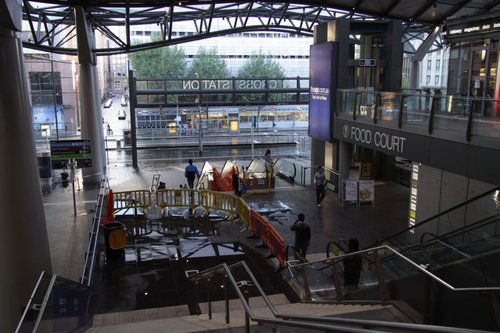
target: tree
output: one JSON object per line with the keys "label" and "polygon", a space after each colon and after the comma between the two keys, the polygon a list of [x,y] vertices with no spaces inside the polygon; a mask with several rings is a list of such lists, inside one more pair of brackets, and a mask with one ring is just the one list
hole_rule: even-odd
{"label": "tree", "polygon": [[243,66],[238,73],[238,77],[245,78],[285,78],[285,71],[281,65],[277,62],[271,59],[266,57],[260,50],[258,54],[254,52],[248,60]]}
{"label": "tree", "polygon": [[[276,80],[276,88],[282,88],[286,86],[283,80],[279,80],[285,77],[285,71],[279,63],[265,56],[260,50],[259,53],[253,53],[249,59],[240,70],[238,74],[238,78],[249,79],[264,79],[264,78]],[[269,100],[281,101],[285,97],[280,93],[272,93],[267,95]],[[264,94],[250,94],[244,98],[252,101],[261,100],[264,98]]]}
{"label": "tree", "polygon": [[207,49],[204,47],[200,47],[197,54],[196,58],[192,62],[188,74],[189,77],[197,77],[196,72],[201,79],[215,78],[226,78],[230,77],[230,72],[228,66],[226,62],[217,52],[216,48]]}
{"label": "tree", "polygon": [[[170,47],[162,47],[138,52],[130,54],[130,60],[138,78],[151,79],[158,79],[158,81],[152,81],[148,82],[148,88],[153,89],[165,89],[164,84],[162,80],[167,79],[185,78],[187,67],[187,63],[184,51],[180,48],[176,46]],[[161,104],[165,102],[163,95],[151,96],[151,102],[157,103]],[[169,102],[175,101],[178,97],[169,95]],[[159,40],[160,36],[157,34],[152,37],[152,41]]]}
{"label": "tree", "polygon": [[[176,46],[170,47],[161,47],[130,54],[130,59],[138,77],[163,79],[180,78],[184,77],[187,69],[187,63],[184,51],[180,48]],[[159,33],[154,33],[151,38],[151,42],[159,41],[162,39]]]}
{"label": "tree", "polygon": [[163,79],[180,78],[184,77],[186,72],[187,64],[185,57],[184,51],[176,46],[171,47],[164,47],[138,52],[130,54],[130,59],[138,77]]}

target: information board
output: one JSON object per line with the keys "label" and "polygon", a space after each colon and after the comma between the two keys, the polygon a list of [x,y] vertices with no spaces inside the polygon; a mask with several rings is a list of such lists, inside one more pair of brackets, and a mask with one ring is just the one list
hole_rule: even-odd
{"label": "information board", "polygon": [[359,202],[364,203],[374,203],[374,181],[372,180],[360,180],[358,183]]}
{"label": "information board", "polygon": [[356,202],[358,201],[358,182],[355,180],[344,180],[344,182],[343,201],[347,201]]}
{"label": "information board", "polygon": [[81,139],[77,140],[64,140],[50,141],[52,168],[57,169],[64,169],[68,167],[67,162],[70,160],[76,160],[76,168],[90,167],[92,166],[91,149],[91,143],[89,139]]}

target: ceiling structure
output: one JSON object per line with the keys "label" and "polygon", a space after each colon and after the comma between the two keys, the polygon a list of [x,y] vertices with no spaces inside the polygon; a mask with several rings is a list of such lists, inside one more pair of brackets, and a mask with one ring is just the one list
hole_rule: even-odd
{"label": "ceiling structure", "polygon": [[[110,42],[104,47],[97,47],[93,50],[96,55],[108,55],[139,51],[156,47],[172,45],[218,36],[242,32],[259,31],[277,31],[313,36],[314,25],[339,18],[347,18],[357,20],[381,20],[396,19],[402,21],[404,28],[403,43],[415,39],[423,40],[437,27],[439,28],[449,20],[479,16],[500,10],[500,0],[332,0],[310,1],[256,1],[168,0],[161,1],[153,0],[94,0],[88,1],[74,0],[58,1],[54,0],[38,1],[23,0],[23,21],[27,27],[23,36],[23,47],[56,53],[77,55],[76,45],[75,8],[80,6],[84,9],[87,20],[92,27],[107,37]],[[161,32],[161,39],[153,42],[140,42],[131,37],[131,26],[156,25]],[[171,34],[182,21],[184,25],[188,22],[196,33],[180,36]],[[436,38],[430,50],[442,48],[441,38]],[[405,51],[411,53],[415,51],[409,43],[405,43]],[[118,29],[124,33],[117,33]]]}

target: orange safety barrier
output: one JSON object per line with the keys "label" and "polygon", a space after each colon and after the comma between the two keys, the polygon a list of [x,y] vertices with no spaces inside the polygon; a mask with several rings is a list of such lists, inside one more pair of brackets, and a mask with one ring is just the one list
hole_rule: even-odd
{"label": "orange safety barrier", "polygon": [[267,244],[269,235],[269,229],[270,225],[266,219],[265,219],[258,213],[254,210],[252,210],[251,218],[252,222],[253,223],[250,223],[255,225],[255,229],[254,233],[258,238],[262,240],[264,244]]}
{"label": "orange safety barrier", "polygon": [[211,183],[210,190],[215,191],[219,191],[219,185],[220,173],[214,166],[212,169],[212,175],[213,179]]}
{"label": "orange safety barrier", "polygon": [[114,220],[114,201],[113,192],[111,188],[108,191],[108,195],[106,199],[105,211],[105,215],[101,218],[101,222],[99,223],[103,224],[112,223]]}
{"label": "orange safety barrier", "polygon": [[219,182],[219,191],[225,192],[229,192],[233,191],[232,176],[234,174],[238,174],[238,170],[237,167],[233,166],[227,171],[223,172],[221,172]]}
{"label": "orange safety barrier", "polygon": [[280,234],[276,230],[273,226],[269,225],[268,232],[269,233],[266,245],[271,251],[273,255],[277,257],[280,267],[285,267],[286,253],[286,245],[284,240]]}

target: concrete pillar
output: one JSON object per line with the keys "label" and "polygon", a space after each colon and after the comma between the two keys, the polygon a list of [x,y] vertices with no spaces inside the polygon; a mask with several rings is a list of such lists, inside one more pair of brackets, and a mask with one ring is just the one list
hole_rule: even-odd
{"label": "concrete pillar", "polygon": [[352,159],[353,149],[353,145],[350,143],[344,141],[340,141],[339,144],[339,199],[342,200],[343,196],[343,180],[349,179],[349,173]]}
{"label": "concrete pillar", "polygon": [[102,113],[99,101],[97,69],[95,65],[89,64],[80,64],[80,90],[81,112],[81,139],[91,139],[92,167],[82,169],[83,181],[87,183],[92,183],[99,182],[105,174],[105,152],[104,135],[102,123]]}
{"label": "concrete pillar", "polygon": [[96,64],[96,56],[92,51],[95,37],[91,29],[86,20],[85,13],[82,7],[76,7],[74,11],[76,24],[78,49],[78,57],[80,65],[80,69],[81,133],[82,139],[91,139],[92,168],[83,168],[82,173],[84,182],[91,183],[99,182],[105,173],[106,163],[105,153],[104,134],[102,123],[102,111],[100,105],[100,101],[98,85],[99,85],[98,74]]}
{"label": "concrete pillar", "polygon": [[21,31],[21,6],[16,7],[12,2],[0,2],[0,38],[0,79],[0,154],[2,161],[0,165],[0,211],[2,215],[0,233],[0,261],[2,268],[0,272],[0,332],[14,332],[22,314],[22,308],[27,302],[42,271],[52,272],[51,262],[45,218],[32,125],[32,117],[25,75],[21,40],[16,35],[16,31]]}

